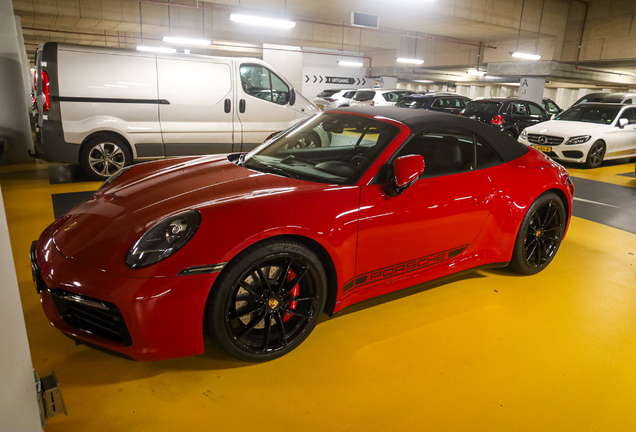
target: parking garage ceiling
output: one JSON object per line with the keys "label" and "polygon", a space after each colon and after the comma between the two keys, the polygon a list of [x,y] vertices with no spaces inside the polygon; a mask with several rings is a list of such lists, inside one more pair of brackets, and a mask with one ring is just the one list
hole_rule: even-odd
{"label": "parking garage ceiling", "polygon": [[[139,45],[163,45],[161,38],[166,35],[211,39],[211,47],[192,49],[193,53],[217,55],[262,56],[262,43],[358,52],[371,60],[370,74],[402,73],[395,63],[395,57],[415,57],[425,59],[424,68],[403,70],[409,79],[430,78],[460,81],[478,80],[465,76],[466,68],[511,61],[510,51],[535,52],[542,55],[542,61],[592,66],[608,73],[554,76],[548,78],[570,82],[609,84],[620,74],[633,75],[636,51],[635,1],[615,0],[568,1],[560,0],[405,0],[391,4],[385,0],[319,1],[283,0],[241,0],[222,3],[191,0],[167,1],[159,0],[13,0],[14,12],[20,16],[27,51],[32,61],[38,44],[50,41],[127,48]],[[297,21],[297,26],[290,30],[249,27],[229,21],[228,16],[232,11],[276,18],[283,17]],[[373,14],[379,17],[378,30],[351,26],[351,12]]]}

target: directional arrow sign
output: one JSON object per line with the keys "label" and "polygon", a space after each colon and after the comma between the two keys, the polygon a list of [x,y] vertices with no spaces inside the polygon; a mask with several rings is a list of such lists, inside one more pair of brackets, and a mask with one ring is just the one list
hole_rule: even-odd
{"label": "directional arrow sign", "polygon": [[314,75],[313,74],[314,79],[313,83],[316,83],[317,79],[318,78]]}
{"label": "directional arrow sign", "polygon": [[355,84],[359,85],[360,84],[360,80],[361,79],[357,78],[357,83]]}
{"label": "directional arrow sign", "polygon": [[325,81],[326,83],[337,84],[354,85],[355,84],[355,80],[354,78],[342,77],[335,77],[327,76]]}
{"label": "directional arrow sign", "polygon": [[323,77],[321,76],[319,76],[320,80],[320,83],[324,82],[323,81]]}
{"label": "directional arrow sign", "polygon": [[306,80],[305,82],[306,84],[309,80],[310,79],[308,75],[304,75],[306,76]]}

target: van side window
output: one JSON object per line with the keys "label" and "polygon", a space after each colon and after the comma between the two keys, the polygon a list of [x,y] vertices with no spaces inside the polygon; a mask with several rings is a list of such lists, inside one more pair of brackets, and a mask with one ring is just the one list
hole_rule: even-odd
{"label": "van side window", "polygon": [[251,64],[244,64],[240,66],[241,85],[244,91],[249,95],[281,105],[287,104],[289,100],[290,94],[289,88],[279,77],[263,66]]}

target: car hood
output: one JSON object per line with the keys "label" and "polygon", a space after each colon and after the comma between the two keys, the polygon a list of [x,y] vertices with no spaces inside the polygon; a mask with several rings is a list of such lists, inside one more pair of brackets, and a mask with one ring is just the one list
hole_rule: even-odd
{"label": "car hood", "polygon": [[322,184],[292,179],[271,174],[262,173],[238,166],[227,160],[226,154],[208,157],[176,159],[139,164],[131,169],[111,185],[96,193],[59,219],[51,226],[55,245],[62,255],[94,265],[98,256],[115,253],[112,249],[130,248],[143,232],[166,217],[191,209],[199,210],[205,220],[206,210],[216,205],[251,198],[256,198],[288,192],[303,191],[324,187]]}
{"label": "car hood", "polygon": [[583,135],[594,135],[606,132],[612,127],[608,124],[600,124],[571,121],[551,120],[546,122],[545,122],[526,128],[526,133],[560,136],[567,137]]}

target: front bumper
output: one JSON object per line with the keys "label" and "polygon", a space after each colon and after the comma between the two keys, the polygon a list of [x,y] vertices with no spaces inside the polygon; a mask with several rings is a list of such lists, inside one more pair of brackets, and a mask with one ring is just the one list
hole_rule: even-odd
{"label": "front bumper", "polygon": [[171,359],[204,353],[203,336],[203,317],[208,294],[219,273],[168,277],[144,278],[124,277],[107,273],[84,265],[71,258],[64,257],[55,247],[48,227],[32,249],[31,258],[34,277],[45,314],[54,327],[73,338],[117,352],[137,360],[149,361]]}
{"label": "front bumper", "polygon": [[[518,141],[524,144],[535,148],[552,158],[562,161],[577,163],[585,163],[590,146],[594,139],[591,139],[587,142],[582,144],[572,145],[560,144],[555,146],[547,145],[540,145],[534,144],[523,138],[519,137]],[[563,140],[566,142],[567,138]]]}

